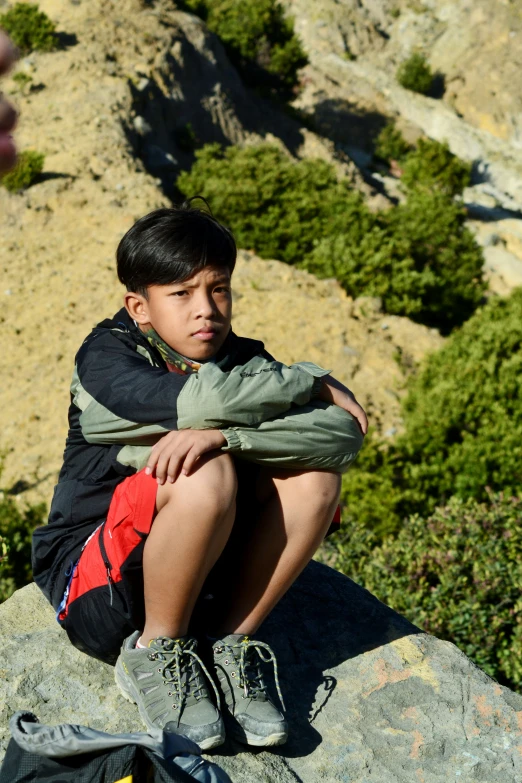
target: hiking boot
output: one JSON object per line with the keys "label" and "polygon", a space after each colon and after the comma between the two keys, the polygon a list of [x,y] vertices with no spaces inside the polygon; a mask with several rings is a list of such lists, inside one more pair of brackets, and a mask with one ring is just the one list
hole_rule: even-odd
{"label": "hiking boot", "polygon": [[260,662],[273,663],[277,692],[284,711],[284,704],[279,685],[276,657],[270,647],[262,642],[251,640],[248,636],[241,634],[231,634],[221,639],[214,641],[212,645],[214,667],[218,680],[218,686],[224,699],[223,711],[227,732],[240,742],[256,746],[267,746],[280,745],[287,741],[288,727],[283,715],[270,700],[262,675]]}
{"label": "hiking boot", "polygon": [[182,734],[197,743],[203,751],[221,745],[225,738],[224,725],[219,711],[211,700],[203,675],[210,681],[219,706],[219,695],[209,673],[196,652],[197,642],[194,638],[186,637],[174,639],[162,637],[151,640],[147,648],[135,648],[140,634],[136,632],[125,640],[115,667],[115,680],[123,695],[129,700],[137,704],[140,715],[149,730],[160,728],[171,733]]}

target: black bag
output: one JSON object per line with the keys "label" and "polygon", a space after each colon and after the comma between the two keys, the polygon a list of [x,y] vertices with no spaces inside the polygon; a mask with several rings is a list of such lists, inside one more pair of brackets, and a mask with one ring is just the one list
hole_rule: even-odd
{"label": "black bag", "polygon": [[176,769],[166,762],[147,749],[134,745],[113,748],[107,751],[72,756],[64,758],[47,758],[43,756],[29,753],[19,747],[15,741],[11,738],[0,772],[0,783],[194,783],[194,778],[180,769]]}
{"label": "black bag", "polygon": [[139,733],[110,734],[87,726],[68,724],[53,726],[42,725],[33,713],[19,710],[11,718],[9,724],[12,736],[0,772],[0,783],[196,783],[231,783],[230,778],[220,767],[202,758],[200,748],[186,737],[159,730],[151,734]]}

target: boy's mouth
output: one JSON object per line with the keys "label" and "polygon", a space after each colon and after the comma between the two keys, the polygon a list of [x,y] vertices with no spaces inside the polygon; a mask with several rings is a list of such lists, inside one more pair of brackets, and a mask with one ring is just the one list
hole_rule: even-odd
{"label": "boy's mouth", "polygon": [[191,336],[195,337],[195,338],[200,340],[207,341],[211,340],[216,337],[218,333],[218,329],[213,327],[203,327]]}

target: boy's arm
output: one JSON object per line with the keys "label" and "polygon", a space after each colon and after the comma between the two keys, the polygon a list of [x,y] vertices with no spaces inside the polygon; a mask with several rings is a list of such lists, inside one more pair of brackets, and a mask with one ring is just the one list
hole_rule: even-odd
{"label": "boy's arm", "polygon": [[197,374],[182,376],[151,366],[144,356],[122,348],[114,336],[105,335],[90,343],[89,350],[80,350],[71,388],[74,404],[81,410],[80,423],[84,437],[91,443],[121,443],[131,445],[150,445],[168,431],[179,429],[202,429],[237,425],[254,426],[264,420],[285,412],[293,405],[305,405],[320,392],[321,378],[329,372],[307,362],[289,366],[260,355],[226,373],[213,363],[204,364]]}
{"label": "boy's arm", "polygon": [[338,406],[318,399],[307,405],[293,409],[282,415],[251,428],[233,427],[221,430],[227,441],[227,445],[221,449],[227,451],[240,458],[260,464],[290,469],[316,469],[331,470],[342,473],[346,471],[355,458],[363,445],[364,437],[356,420],[350,413]]}
{"label": "boy's arm", "polygon": [[[356,420],[352,415],[338,406],[317,399],[307,405],[295,408],[277,417],[265,421],[254,427],[236,426],[220,430],[227,443],[220,448],[240,458],[264,465],[270,465],[290,469],[320,469],[344,472],[354,460],[362,445],[364,437]],[[156,465],[157,455],[151,458],[151,447],[127,446],[118,453],[118,461],[126,465],[132,465],[139,470],[147,465]],[[173,433],[164,440],[169,440],[174,447],[178,435],[184,437],[185,433]],[[179,463],[183,465],[183,455]]]}

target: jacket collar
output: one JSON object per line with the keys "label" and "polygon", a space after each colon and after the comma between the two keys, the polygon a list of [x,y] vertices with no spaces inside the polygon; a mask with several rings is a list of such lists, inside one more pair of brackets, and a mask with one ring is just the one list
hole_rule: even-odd
{"label": "jacket collar", "polygon": [[[222,346],[216,355],[214,360],[223,370],[227,371],[240,364],[246,363],[249,359],[263,351],[264,345],[262,341],[238,337],[231,329]],[[105,319],[98,324],[96,329],[111,329],[121,331],[128,335],[135,343],[145,347],[162,365],[166,364],[158,351],[152,347],[145,336],[131,318],[126,309],[122,308],[111,318]]]}

